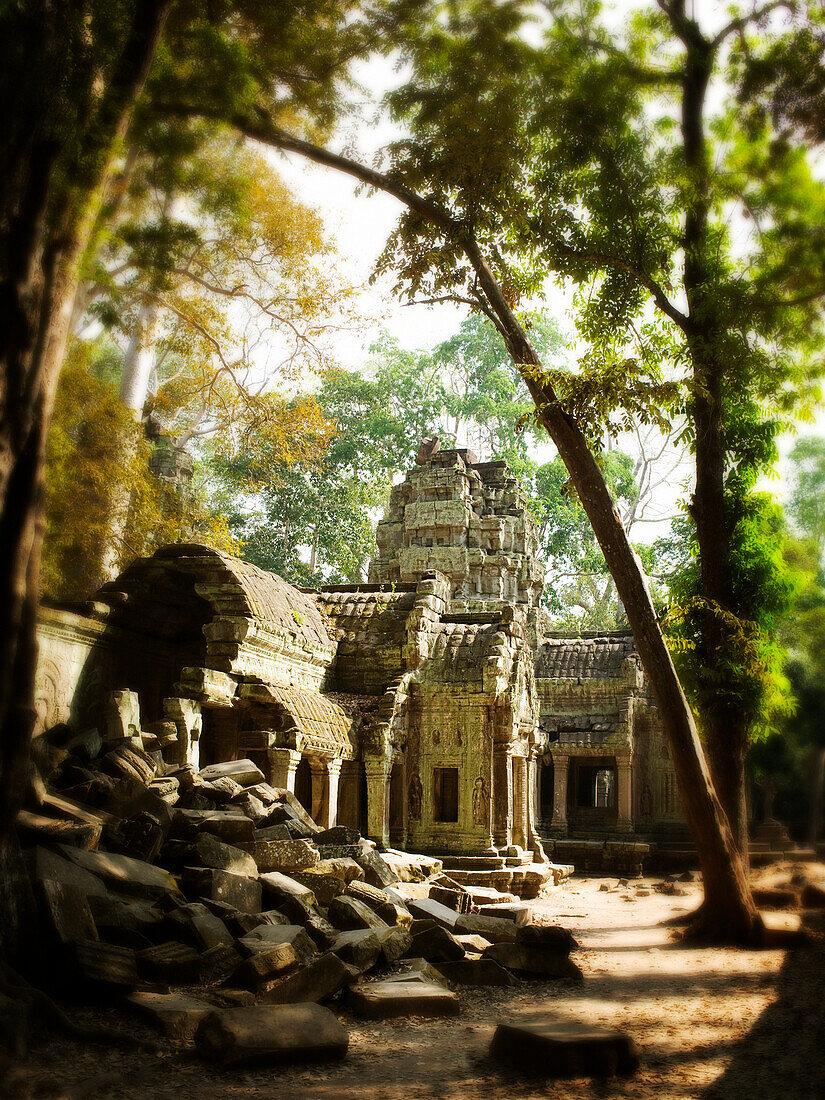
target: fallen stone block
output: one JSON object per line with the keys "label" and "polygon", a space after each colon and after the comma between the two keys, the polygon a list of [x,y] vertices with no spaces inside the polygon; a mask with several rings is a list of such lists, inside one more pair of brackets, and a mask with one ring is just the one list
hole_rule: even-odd
{"label": "fallen stone block", "polygon": [[96,896],[104,898],[108,897],[109,891],[99,876],[69,860],[46,848],[39,847],[26,854],[32,881],[49,880],[80,888],[87,897]]}
{"label": "fallen stone block", "polygon": [[226,844],[210,833],[204,833],[198,836],[195,846],[197,858],[201,866],[235,874],[255,877],[258,873],[258,868],[251,855],[239,848]]}
{"label": "fallen stone block", "polygon": [[499,903],[508,902],[517,902],[518,898],[514,894],[500,891],[490,887],[467,885],[465,888],[470,896],[472,904],[477,907]]}
{"label": "fallen stone block", "polygon": [[327,829],[323,829],[316,834],[313,839],[317,845],[348,846],[358,845],[361,838],[357,830],[352,829],[342,825],[338,825]]}
{"label": "fallen stone block", "polygon": [[234,938],[222,920],[201,903],[189,903],[171,912],[168,917],[168,926],[172,937],[188,942],[201,951],[205,951],[220,944],[233,946]]}
{"label": "fallen stone block", "polygon": [[438,984],[447,989],[447,982],[440,968],[437,968],[425,959],[413,957],[404,960],[405,964],[404,968],[392,974],[391,980],[395,982],[415,981],[430,984]]}
{"label": "fallen stone block", "polygon": [[809,936],[802,926],[800,914],[783,912],[759,911],[763,926],[761,941],[763,948],[769,949],[801,947],[809,942]]}
{"label": "fallen stone block", "polygon": [[147,897],[157,897],[164,894],[180,897],[181,893],[175,878],[164,869],[124,855],[106,852],[92,852],[61,845],[61,853],[73,863],[126,894]]}
{"label": "fallen stone block", "polygon": [[259,985],[257,992],[261,1000],[270,1003],[294,1003],[322,1001],[332,996],[353,980],[354,973],[335,953],[330,951],[311,960],[285,976]]}
{"label": "fallen stone block", "polygon": [[511,986],[516,984],[516,980],[510,972],[491,958],[465,958],[456,960],[440,962],[439,968],[444,977],[453,984],[464,985],[493,986]]}
{"label": "fallen stone block", "polygon": [[238,800],[233,804],[246,816],[250,818],[257,827],[266,822],[269,816],[269,807],[253,795],[244,790],[244,797]]}
{"label": "fallen stone block", "polygon": [[142,1018],[146,1019],[162,1033],[170,1038],[181,1039],[192,1039],[202,1019],[208,1014],[215,1011],[215,1006],[207,1002],[180,994],[165,994],[149,992],[135,992],[125,997],[124,1004]]}
{"label": "fallen stone block", "polygon": [[[268,807],[278,802],[279,796],[277,790],[267,783],[263,782],[246,788],[246,793],[259,801]],[[241,796],[237,796],[239,801],[241,801]]]}
{"label": "fallen stone block", "polygon": [[802,889],[800,897],[800,903],[803,908],[812,908],[816,909],[825,908],[825,889],[810,883],[805,885]]}
{"label": "fallen stone block", "polygon": [[85,895],[100,938],[107,942],[140,950],[165,939],[166,913],[148,901],[121,899],[109,896]]}
{"label": "fallen stone block", "polygon": [[465,891],[438,885],[434,885],[429,888],[429,898],[442,904],[458,913],[465,913],[470,910],[471,902],[469,894]]}
{"label": "fallen stone block", "polygon": [[555,1018],[542,1013],[534,1017],[498,1025],[490,1047],[492,1057],[520,1070],[550,1078],[570,1078],[585,1077],[603,1079],[618,1075],[629,1076],[637,1070],[639,1063],[638,1052],[632,1039],[622,1032]]}
{"label": "fallen stone block", "polygon": [[382,854],[383,860],[395,873],[399,881],[410,883],[419,883],[441,872],[443,866],[442,861],[436,858],[413,853],[408,853],[393,849],[389,849]]}
{"label": "fallen stone block", "polygon": [[86,894],[80,887],[45,879],[39,883],[39,893],[41,904],[41,910],[56,942],[62,944],[67,944],[78,941],[94,941],[100,938]]}
{"label": "fallen stone block", "polygon": [[406,953],[411,957],[419,957],[436,962],[461,959],[465,954],[465,949],[462,945],[453,935],[440,925],[430,922],[428,927],[412,932],[410,943]]}
{"label": "fallen stone block", "polygon": [[533,912],[531,907],[518,903],[492,903],[479,906],[479,915],[509,920],[511,920],[518,928],[532,923]]}
{"label": "fallen stone block", "polygon": [[87,988],[97,992],[111,992],[134,988],[138,979],[135,952],[130,948],[106,944],[99,941],[79,941],[66,946],[67,970],[63,975],[64,980],[71,983],[72,989],[76,991],[78,987]]}
{"label": "fallen stone block", "polygon": [[293,872],[291,877],[312,891],[318,904],[328,908],[334,898],[345,892],[347,884],[344,879],[317,869],[322,865],[318,863],[315,867]]}
{"label": "fallen stone block", "polygon": [[150,755],[139,748],[124,744],[107,753],[100,762],[103,771],[115,778],[133,779],[146,786],[156,775],[157,767],[155,762]]}
{"label": "fallen stone block", "polygon": [[381,945],[376,934],[368,929],[355,929],[350,931],[339,933],[332,946],[332,950],[345,963],[356,968],[360,973],[364,973],[376,965],[381,954]]}
{"label": "fallen stone block", "polygon": [[301,926],[288,924],[281,925],[263,924],[245,935],[238,940],[239,947],[249,955],[265,951],[282,944],[290,944],[301,958],[306,959],[316,954],[315,945]]}
{"label": "fallen stone block", "polygon": [[200,833],[208,833],[228,844],[235,845],[253,842],[255,834],[253,822],[242,813],[236,811],[184,809],[176,807],[172,812],[172,835],[182,839],[194,841]]}
{"label": "fallen stone block", "polygon": [[515,942],[516,938],[517,927],[514,921],[505,918],[488,916],[480,914],[462,914],[457,917],[454,928],[456,934],[471,935],[480,935],[492,943]]}
{"label": "fallen stone block", "polygon": [[[314,835],[320,832],[321,828],[313,819],[294,793],[286,789],[274,788],[278,798],[278,802],[272,806],[272,812],[274,816],[279,805],[289,810],[289,819],[301,824],[307,830],[309,835]],[[279,819],[272,815],[272,822],[276,823]]]}
{"label": "fallen stone block", "polygon": [[205,1060],[226,1067],[243,1067],[295,1061],[314,1061],[344,1058],[348,1047],[348,1034],[330,1010],[316,1004],[260,1005],[227,1009],[209,1014],[201,1022],[195,1035],[197,1051]]}
{"label": "fallen stone block", "polygon": [[199,954],[190,946],[175,942],[168,942],[137,952],[137,966],[140,977],[148,981],[173,985],[187,985],[196,983],[200,978],[201,962]]}
{"label": "fallen stone block", "polygon": [[263,894],[263,898],[277,908],[281,908],[289,915],[288,908],[284,905],[297,900],[308,906],[314,907],[318,904],[314,892],[308,887],[291,877],[279,872],[268,872],[260,875]]}
{"label": "fallen stone block", "polygon": [[231,778],[242,787],[250,787],[258,783],[265,782],[265,777],[258,767],[250,759],[240,759],[242,760],[227,761],[210,765],[200,770],[199,777],[206,782],[210,782],[225,777]]}
{"label": "fallen stone block", "polygon": [[302,962],[304,958],[291,943],[274,944],[267,949],[257,952],[241,962],[231,976],[233,984],[248,990],[256,990],[261,984],[283,976],[296,969]]}
{"label": "fallen stone block", "polygon": [[583,977],[581,971],[566,954],[542,947],[525,944],[498,942],[486,949],[482,957],[491,959],[500,965],[529,977],[540,979],[558,978],[579,980]]}
{"label": "fallen stone block", "polygon": [[197,868],[184,868],[183,884],[189,896],[202,898],[224,903],[244,913],[257,914],[261,909],[262,888],[257,878],[234,874],[221,870]]}
{"label": "fallen stone block", "polygon": [[459,915],[455,910],[451,909],[439,902],[429,898],[411,900],[406,904],[410,912],[415,918],[432,920],[451,932],[456,929]]}
{"label": "fallen stone block", "polygon": [[269,825],[256,828],[254,834],[255,842],[275,842],[288,841],[294,838],[289,828],[283,824],[279,824]]}
{"label": "fallen stone block", "polygon": [[241,957],[235,946],[221,943],[202,952],[200,956],[200,971],[199,980],[201,984],[208,985],[225,982],[234,972],[241,961]]}
{"label": "fallen stone block", "polygon": [[347,1001],[356,1014],[369,1019],[382,1019],[409,1016],[426,1016],[431,1017],[455,1015],[460,1011],[460,1004],[456,995],[440,985],[416,981],[387,981],[353,985],[348,991]]}
{"label": "fallen stone block", "polygon": [[365,882],[353,881],[346,889],[346,894],[359,900],[369,906],[387,925],[398,925],[409,928],[412,922],[412,916],[406,905],[395,902],[382,890]]}
{"label": "fallen stone block", "polygon": [[579,948],[578,943],[570,931],[560,926],[548,925],[529,925],[517,928],[516,943],[542,947],[549,950],[567,954]]}
{"label": "fallen stone block", "polygon": [[22,845],[53,844],[66,844],[89,850],[97,848],[103,831],[103,823],[99,821],[95,824],[87,822],[49,817],[42,814],[22,810],[17,813],[15,824]]}
{"label": "fallen stone block", "polygon": [[801,900],[798,891],[774,888],[753,888],[752,893],[754,902],[759,909],[772,910],[797,909]]}
{"label": "fallen stone block", "polygon": [[290,840],[288,841],[256,841],[247,847],[258,868],[259,872],[266,873],[277,871],[288,873],[308,868],[318,863],[320,858],[318,850],[307,840]]}
{"label": "fallen stone block", "polygon": [[316,911],[308,908],[304,919],[297,921],[301,923],[319,950],[325,950],[330,949],[339,931],[327,920]]}
{"label": "fallen stone block", "polygon": [[490,941],[479,935],[458,935],[455,937],[462,945],[466,951],[478,954],[482,954],[490,944]]}
{"label": "fallen stone block", "polygon": [[393,885],[398,880],[398,876],[375,850],[362,844],[359,849],[359,853],[353,857],[364,870],[365,878],[368,883],[380,888]]}
{"label": "fallen stone block", "polygon": [[328,919],[338,930],[345,931],[356,929],[384,930],[388,926],[366,903],[354,897],[344,894],[334,898],[328,909]]}
{"label": "fallen stone block", "polygon": [[393,926],[384,931],[377,931],[373,932],[380,944],[382,962],[387,965],[391,965],[404,956],[409,953],[412,943],[412,935],[407,928],[399,926]]}
{"label": "fallen stone block", "polygon": [[166,831],[160,819],[155,815],[143,810],[123,820],[107,823],[103,828],[103,843],[107,851],[122,854],[151,864],[156,861],[165,841]]}

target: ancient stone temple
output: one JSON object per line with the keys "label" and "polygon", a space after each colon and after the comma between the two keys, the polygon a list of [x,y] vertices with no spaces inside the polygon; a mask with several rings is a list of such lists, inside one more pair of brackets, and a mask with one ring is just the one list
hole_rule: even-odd
{"label": "ancient stone temple", "polygon": [[320,825],[350,824],[382,844],[480,861],[541,862],[546,844],[558,855],[616,867],[636,844],[636,863],[649,843],[679,835],[683,822],[656,711],[629,636],[562,638],[548,634],[538,603],[543,584],[534,523],[522,490],[503,462],[478,463],[470,451],[430,448],[393,492],[377,534],[378,551],[368,583],[299,591],[279,577],[201,545],[177,544],[135,562],[82,613],[59,608],[43,609],[38,705],[42,728],[61,722],[117,732],[134,723],[156,731],[178,763],[251,757],[277,786],[292,790]]}

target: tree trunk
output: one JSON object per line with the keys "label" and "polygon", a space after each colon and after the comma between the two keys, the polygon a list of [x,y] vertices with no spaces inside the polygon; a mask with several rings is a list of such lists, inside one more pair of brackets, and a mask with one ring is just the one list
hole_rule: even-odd
{"label": "tree trunk", "polygon": [[812,781],[809,837],[811,846],[815,848],[821,835],[823,811],[823,795],[825,791],[825,748],[816,746],[812,751]]}
{"label": "tree trunk", "polygon": [[[22,95],[22,101],[31,116],[20,126],[18,103],[5,101],[10,94],[7,80],[0,112],[6,119],[0,151],[5,178],[0,194],[0,221],[5,237],[0,255],[0,379],[4,397],[0,423],[0,874],[17,865],[16,816],[29,785],[30,740],[34,724],[34,683],[37,663],[36,620],[40,550],[42,539],[42,483],[45,442],[77,284],[78,268],[107,180],[114,149],[124,134],[130,111],[147,75],[168,9],[168,0],[136,0],[119,58],[113,65],[109,85],[103,88],[87,129],[72,148],[62,147],[63,133],[51,134],[52,106],[48,94],[72,94],[60,88],[40,90],[40,97]],[[40,38],[55,49],[69,8],[33,5],[18,13],[17,25],[5,28],[24,37],[10,45],[26,63],[27,36],[33,36],[32,58],[41,55]],[[22,896],[6,883],[0,890],[0,934],[3,952],[13,956],[27,927]],[[42,72],[33,68],[24,84],[38,85],[46,73],[53,75],[53,54],[44,59]],[[70,65],[71,51],[64,41],[65,65]]]}

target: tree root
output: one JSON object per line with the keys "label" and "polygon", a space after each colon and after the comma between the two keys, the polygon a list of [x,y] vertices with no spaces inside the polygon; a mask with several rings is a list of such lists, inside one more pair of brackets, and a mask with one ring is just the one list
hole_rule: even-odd
{"label": "tree root", "polygon": [[6,964],[0,962],[0,996],[4,996],[25,1010],[32,1010],[32,1017],[51,1031],[77,1040],[146,1051],[150,1053],[159,1053],[162,1048],[157,1041],[144,1039],[121,1029],[83,1025],[73,1021],[48,994],[33,986]]}
{"label": "tree root", "polygon": [[763,928],[761,918],[757,915],[749,931],[743,936],[741,930],[723,926],[719,920],[711,917],[703,901],[694,912],[676,915],[664,921],[662,925],[674,928],[674,937],[681,942],[698,946],[725,945],[747,948],[761,947]]}

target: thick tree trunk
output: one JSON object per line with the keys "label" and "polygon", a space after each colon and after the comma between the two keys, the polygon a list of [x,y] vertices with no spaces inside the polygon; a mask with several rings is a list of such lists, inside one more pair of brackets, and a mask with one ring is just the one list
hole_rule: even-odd
{"label": "thick tree trunk", "polygon": [[812,751],[811,772],[812,776],[811,789],[811,800],[809,834],[810,845],[815,848],[819,841],[821,835],[823,812],[823,796],[825,792],[825,748],[817,746]]}
{"label": "thick tree trunk", "polygon": [[[20,99],[30,114],[20,126],[13,92],[6,77],[1,104],[4,185],[0,191],[0,379],[3,400],[0,415],[0,876],[18,866],[14,821],[29,784],[30,741],[34,722],[33,697],[37,658],[36,618],[42,522],[42,481],[45,442],[77,284],[78,267],[106,183],[114,148],[124,133],[131,109],[145,80],[168,9],[168,0],[135,0],[121,54],[85,133],[76,138],[77,148],[62,148],[63,132],[51,133],[52,95],[71,94],[62,87],[46,88]],[[65,26],[73,26],[68,8],[32,5],[19,13],[17,25],[4,28],[26,40],[12,44],[17,65],[27,64],[26,43],[31,35],[32,58],[39,58],[43,68],[20,73],[24,88],[54,79],[55,56],[61,46],[68,65],[72,59],[69,41],[59,42]],[[22,895],[12,887],[13,876],[0,887],[0,951],[13,955],[27,926]],[[58,163],[62,178],[56,186],[53,181]],[[81,77],[79,97],[85,96]]]}

